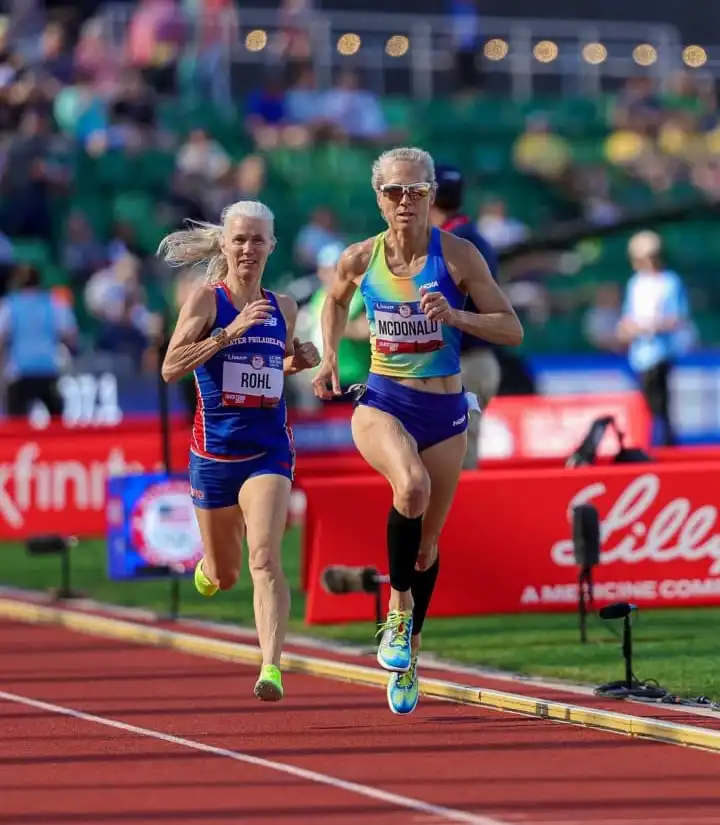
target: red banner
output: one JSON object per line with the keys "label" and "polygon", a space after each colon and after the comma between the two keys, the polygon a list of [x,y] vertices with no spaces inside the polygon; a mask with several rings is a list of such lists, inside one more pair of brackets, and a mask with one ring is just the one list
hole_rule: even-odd
{"label": "red banner", "polygon": [[[628,465],[570,470],[499,470],[488,473],[465,472],[440,543],[441,571],[431,611],[434,616],[574,610],[577,604],[577,569],[572,555],[570,508],[585,501],[598,507],[602,524],[601,564],[595,571],[595,601],[629,600],[642,606],[720,605],[720,529],[717,523],[720,491],[707,481],[720,471],[720,462]],[[392,500],[388,484],[381,478],[364,476],[305,483],[308,527],[305,550],[309,561],[307,619],[311,624],[371,619],[372,599],[364,595],[338,596],[327,594],[320,585],[321,573],[328,564],[371,565],[386,573],[385,520]]]}

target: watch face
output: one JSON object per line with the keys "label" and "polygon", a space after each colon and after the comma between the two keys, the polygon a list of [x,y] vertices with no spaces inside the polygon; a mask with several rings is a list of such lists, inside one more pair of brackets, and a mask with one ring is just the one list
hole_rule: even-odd
{"label": "watch face", "polygon": [[215,339],[219,338],[223,336],[224,330],[223,328],[216,328],[211,332],[210,337]]}

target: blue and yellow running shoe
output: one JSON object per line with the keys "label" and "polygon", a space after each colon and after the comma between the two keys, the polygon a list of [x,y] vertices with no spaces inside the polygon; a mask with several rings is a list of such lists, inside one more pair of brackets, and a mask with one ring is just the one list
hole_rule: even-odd
{"label": "blue and yellow running shoe", "polygon": [[203,560],[201,559],[196,565],[194,573],[194,583],[197,590],[202,596],[210,597],[216,594],[219,588],[206,576],[202,568],[202,564]]}
{"label": "blue and yellow running shoe", "polygon": [[392,610],[388,613],[386,621],[379,630],[378,634],[382,633],[382,637],[378,648],[377,657],[378,662],[384,669],[395,672],[405,672],[409,670],[411,661],[411,652],[410,643],[412,628],[412,611],[396,611]]}
{"label": "blue and yellow running shoe", "polygon": [[411,657],[410,669],[403,673],[390,673],[387,689],[387,698],[390,709],[395,714],[410,714],[417,705],[419,697],[419,682],[417,674],[417,665],[418,657],[415,655]]}
{"label": "blue and yellow running shoe", "polygon": [[283,689],[281,672],[278,667],[271,665],[263,665],[260,675],[255,685],[254,692],[257,697],[263,701],[269,702],[282,700],[284,693]]}

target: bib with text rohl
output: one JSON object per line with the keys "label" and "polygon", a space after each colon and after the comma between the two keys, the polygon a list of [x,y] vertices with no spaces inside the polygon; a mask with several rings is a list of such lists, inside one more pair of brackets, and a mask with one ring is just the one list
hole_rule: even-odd
{"label": "bib with text rohl", "polygon": [[435,351],[443,347],[444,341],[440,323],[429,320],[422,310],[419,302],[398,304],[375,302],[374,307],[375,335],[375,349],[381,353],[423,353]]}
{"label": "bib with text rohl", "polygon": [[278,355],[241,354],[229,356],[223,365],[222,386],[223,405],[239,407],[274,407],[279,403],[282,395],[284,379],[282,357]]}

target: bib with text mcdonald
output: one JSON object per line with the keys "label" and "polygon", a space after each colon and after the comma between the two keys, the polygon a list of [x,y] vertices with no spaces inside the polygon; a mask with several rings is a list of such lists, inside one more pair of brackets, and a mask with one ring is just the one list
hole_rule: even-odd
{"label": "bib with text mcdonald", "polygon": [[222,382],[222,401],[224,406],[261,408],[277,406],[281,399],[284,383],[283,358],[279,355],[241,354],[228,355],[223,365]]}
{"label": "bib with text mcdonald", "polygon": [[419,353],[432,352],[440,349],[445,345],[440,322],[429,320],[421,308],[420,302],[410,302],[399,304],[375,301],[373,305],[375,324],[375,349],[381,353]]}

